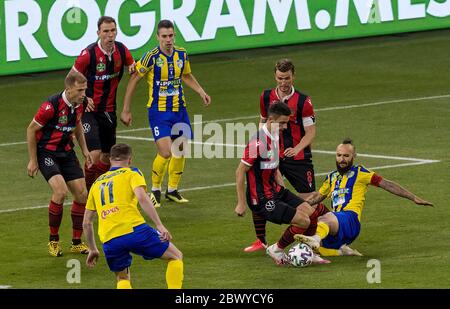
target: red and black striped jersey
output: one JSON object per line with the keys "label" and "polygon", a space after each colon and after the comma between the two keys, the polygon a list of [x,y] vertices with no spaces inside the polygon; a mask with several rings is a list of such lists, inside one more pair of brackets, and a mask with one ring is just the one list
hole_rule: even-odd
{"label": "red and black striped jersey", "polygon": [[[283,99],[283,102],[287,103],[292,112],[288,126],[283,132],[280,139],[280,157],[284,159],[284,150],[291,147],[295,147],[300,141],[305,134],[304,119],[309,118],[308,121],[314,124],[315,122],[315,114],[310,97],[300,92],[293,89],[292,94]],[[265,90],[260,97],[260,112],[262,118],[267,118],[269,106],[275,102],[281,101],[276,92],[276,88],[273,89]],[[307,160],[311,159],[312,155],[310,146],[308,146],[298,153],[294,158],[294,160]]]}
{"label": "red and black striped jersey", "polygon": [[124,44],[116,41],[114,50],[110,56],[102,49],[99,42],[93,43],[83,50],[76,60],[73,68],[84,75],[88,81],[88,87],[86,91],[86,96],[93,99],[95,106],[95,111],[104,112],[115,112],[116,108],[116,97],[118,85],[122,77],[125,66],[129,66],[133,64],[134,60],[130,52]]}
{"label": "red and black striped jersey", "polygon": [[41,149],[54,152],[67,152],[73,149],[73,133],[75,130],[77,125],[80,121],[83,111],[83,105],[74,106],[69,102],[65,96],[65,92],[64,92],[51,97],[41,105],[34,117],[34,121],[43,128],[36,133],[37,147],[39,151]]}
{"label": "red and black striped jersey", "polygon": [[249,204],[253,205],[257,205],[268,200],[275,198],[276,194],[280,192],[282,188],[276,181],[276,175],[279,163],[279,152],[278,139],[268,131],[265,124],[262,129],[254,136],[246,146],[241,162],[250,167],[246,174],[247,182],[247,199]]}

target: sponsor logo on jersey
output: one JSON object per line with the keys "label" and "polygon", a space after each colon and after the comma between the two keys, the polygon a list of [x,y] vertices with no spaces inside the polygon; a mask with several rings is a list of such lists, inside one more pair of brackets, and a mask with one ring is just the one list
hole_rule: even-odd
{"label": "sponsor logo on jersey", "polygon": [[160,57],[158,57],[156,61],[156,65],[159,67],[162,67],[164,64],[164,60]]}
{"label": "sponsor logo on jersey", "polygon": [[61,124],[67,124],[68,120],[68,119],[67,115],[63,115],[59,117],[58,122]]}
{"label": "sponsor logo on jersey", "polygon": [[106,65],[102,62],[101,62],[97,64],[96,69],[98,72],[102,72],[105,71],[106,67]]}
{"label": "sponsor logo on jersey", "polygon": [[114,207],[110,209],[102,211],[101,216],[102,219],[106,219],[107,216],[114,213],[119,212],[120,209],[116,206],[117,207]]}

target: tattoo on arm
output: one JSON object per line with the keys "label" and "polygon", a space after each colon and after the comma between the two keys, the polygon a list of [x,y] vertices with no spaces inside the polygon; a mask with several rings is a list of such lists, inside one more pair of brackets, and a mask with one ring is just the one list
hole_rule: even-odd
{"label": "tattoo on arm", "polygon": [[306,201],[307,202],[311,205],[314,205],[319,203],[323,201],[326,197],[327,196],[322,195],[318,192],[315,193],[317,194],[315,194]]}

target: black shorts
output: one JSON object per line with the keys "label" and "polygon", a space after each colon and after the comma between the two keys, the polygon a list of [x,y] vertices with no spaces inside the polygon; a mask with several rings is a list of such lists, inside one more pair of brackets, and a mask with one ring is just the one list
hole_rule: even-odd
{"label": "black shorts", "polygon": [[84,112],[82,119],[83,127],[86,141],[89,151],[100,150],[104,153],[109,153],[111,148],[116,142],[116,137],[117,117],[114,112]]}
{"label": "black shorts", "polygon": [[84,174],[79,162],[74,151],[62,153],[51,152],[43,150],[39,150],[37,154],[39,169],[46,180],[47,181],[55,175],[62,175],[66,182],[80,178],[84,178]]}
{"label": "black shorts", "polygon": [[280,224],[290,224],[292,220],[295,215],[297,207],[305,201],[298,196],[294,194],[287,189],[283,189],[278,195],[278,196],[273,199],[262,202],[258,205],[253,205],[249,206],[252,211],[256,214],[260,216],[273,223]]}
{"label": "black shorts", "polygon": [[280,160],[279,168],[281,173],[289,182],[294,188],[297,192],[302,193],[309,193],[315,191],[315,185],[314,168],[313,164],[311,160],[294,160],[289,158],[287,159],[285,158]]}

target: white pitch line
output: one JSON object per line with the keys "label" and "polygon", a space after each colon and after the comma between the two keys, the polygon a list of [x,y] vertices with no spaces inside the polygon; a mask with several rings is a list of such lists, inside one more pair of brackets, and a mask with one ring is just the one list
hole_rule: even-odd
{"label": "white pitch line", "polygon": [[4,143],[0,144],[0,147],[9,146],[24,144],[28,143],[26,142],[13,142],[9,143]]}
{"label": "white pitch line", "polygon": [[[373,106],[398,103],[418,101],[437,99],[446,98],[450,98],[450,94],[446,94],[444,95],[432,96],[413,98],[400,99],[360,104],[349,105],[315,109],[316,112],[325,111],[330,111],[344,109],[359,108]],[[259,117],[261,115],[253,115],[249,116],[245,116],[232,118],[222,119],[206,120],[201,123],[218,123],[230,121],[251,119]],[[130,129],[116,131],[119,133],[125,133],[143,131],[147,131],[151,129],[147,127],[142,128]],[[6,143],[0,144],[0,147],[7,146],[17,145],[22,144],[26,144],[26,142],[12,142],[10,143]],[[200,123],[194,122],[192,125]]]}
{"label": "white pitch line", "polygon": [[[410,98],[393,100],[382,101],[369,103],[349,105],[329,107],[327,108],[319,108],[315,109],[315,112],[328,111],[338,110],[345,109],[358,108],[390,104],[409,102],[437,99],[450,98],[450,94],[444,94],[446,95],[431,96],[414,98]],[[230,121],[241,120],[245,120],[249,119],[258,118],[259,120],[260,115],[251,115],[249,116],[245,116],[233,118],[223,119],[219,119],[203,121],[202,123],[218,123]],[[116,133],[124,133],[142,131],[150,130],[150,128],[147,127],[143,128],[131,129],[125,130],[121,130]],[[191,125],[198,124],[200,123],[196,122]]]}
{"label": "white pitch line", "polygon": [[[180,189],[180,192],[196,191],[200,190],[204,190],[216,188],[220,188],[234,186],[237,184],[233,182],[234,183],[227,183],[215,185],[203,186],[188,188],[184,189]],[[386,169],[390,168],[410,166],[417,165],[429,164],[435,162],[413,162],[411,163],[407,163],[391,165],[372,167],[368,167],[368,169],[373,170]],[[47,208],[49,205],[42,205],[38,206],[10,209],[0,210],[0,214],[3,213],[7,213],[16,212],[24,210],[32,210],[36,209]],[[324,176],[329,173],[318,173],[314,176]],[[71,203],[64,203],[64,205],[71,205]]]}
{"label": "white pitch line", "polygon": [[[370,154],[358,153],[358,156],[363,157],[375,158],[395,160],[406,161],[410,161],[424,163],[435,163],[440,162],[439,160],[419,159],[421,158],[404,157],[394,156],[378,155]],[[214,146],[235,147],[244,148],[246,145],[240,145],[225,143],[216,143],[206,142],[194,141],[190,141],[189,144],[202,145]],[[117,136],[117,138],[127,139],[131,140],[150,141],[154,141],[154,139],[145,137],[125,136]],[[328,154],[334,155],[336,151],[314,150],[311,152],[315,153]]]}
{"label": "white pitch line", "polygon": [[13,286],[7,285],[0,285],[0,289],[8,289],[12,287]]}

